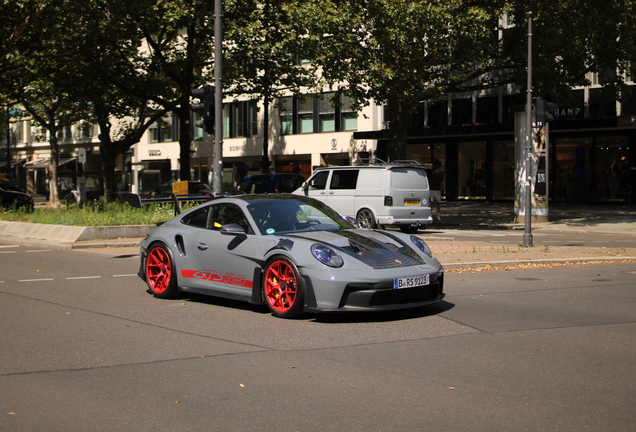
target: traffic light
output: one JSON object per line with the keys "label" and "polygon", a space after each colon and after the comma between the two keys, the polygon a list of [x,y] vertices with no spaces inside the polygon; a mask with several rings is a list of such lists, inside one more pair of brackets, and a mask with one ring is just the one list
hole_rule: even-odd
{"label": "traffic light", "polygon": [[201,127],[209,134],[214,134],[215,124],[214,125],[215,109],[214,97],[215,91],[215,87],[206,83],[202,88],[192,89],[189,91],[191,96],[200,100],[200,103],[190,104],[190,107],[193,112],[200,114],[202,118],[202,122],[195,125]]}
{"label": "traffic light", "polygon": [[556,110],[556,104],[549,102],[542,98],[536,98],[535,102],[536,106],[536,122],[537,126],[542,126],[549,122],[554,121],[555,117],[554,117]]}

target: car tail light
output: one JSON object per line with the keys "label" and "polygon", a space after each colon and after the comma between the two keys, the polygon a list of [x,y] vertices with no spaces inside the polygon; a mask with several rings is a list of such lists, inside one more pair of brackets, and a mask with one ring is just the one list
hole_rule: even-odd
{"label": "car tail light", "polygon": [[393,206],[393,200],[392,196],[385,196],[384,199],[384,206]]}

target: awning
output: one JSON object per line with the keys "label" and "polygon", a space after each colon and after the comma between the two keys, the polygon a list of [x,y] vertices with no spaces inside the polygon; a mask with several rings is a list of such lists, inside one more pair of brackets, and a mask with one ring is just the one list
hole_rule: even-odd
{"label": "awning", "polygon": [[[17,165],[22,164],[26,162],[26,159],[19,159],[15,160],[15,159],[10,162],[10,167],[14,167]],[[6,161],[2,161],[1,163],[0,161],[0,168],[2,168],[6,167],[7,163]]]}
{"label": "awning", "polygon": [[[46,159],[41,159],[34,161],[27,162],[25,165],[28,169],[37,169],[48,168],[51,163],[51,159],[50,158]],[[76,160],[76,158],[60,158],[58,162],[58,166],[61,166],[65,164]]]}

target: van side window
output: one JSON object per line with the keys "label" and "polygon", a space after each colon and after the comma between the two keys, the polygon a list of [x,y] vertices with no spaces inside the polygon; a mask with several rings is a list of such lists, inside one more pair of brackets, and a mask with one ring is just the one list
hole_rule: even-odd
{"label": "van side window", "polygon": [[328,171],[324,171],[318,173],[310,180],[309,185],[310,188],[316,190],[323,190],[326,188],[327,180],[329,173]]}
{"label": "van side window", "polygon": [[355,169],[356,170],[334,170],[332,176],[330,187],[331,190],[340,189],[356,189],[357,181],[359,170]]}

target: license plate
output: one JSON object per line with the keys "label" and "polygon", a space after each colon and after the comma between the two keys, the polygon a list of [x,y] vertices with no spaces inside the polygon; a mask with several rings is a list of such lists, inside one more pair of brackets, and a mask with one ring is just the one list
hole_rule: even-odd
{"label": "license plate", "polygon": [[428,285],[430,284],[430,275],[424,274],[425,275],[420,275],[398,278],[394,278],[394,289],[400,289],[409,288]]}
{"label": "license plate", "polygon": [[405,200],[404,203],[404,205],[419,205],[420,203],[420,201],[418,200]]}

